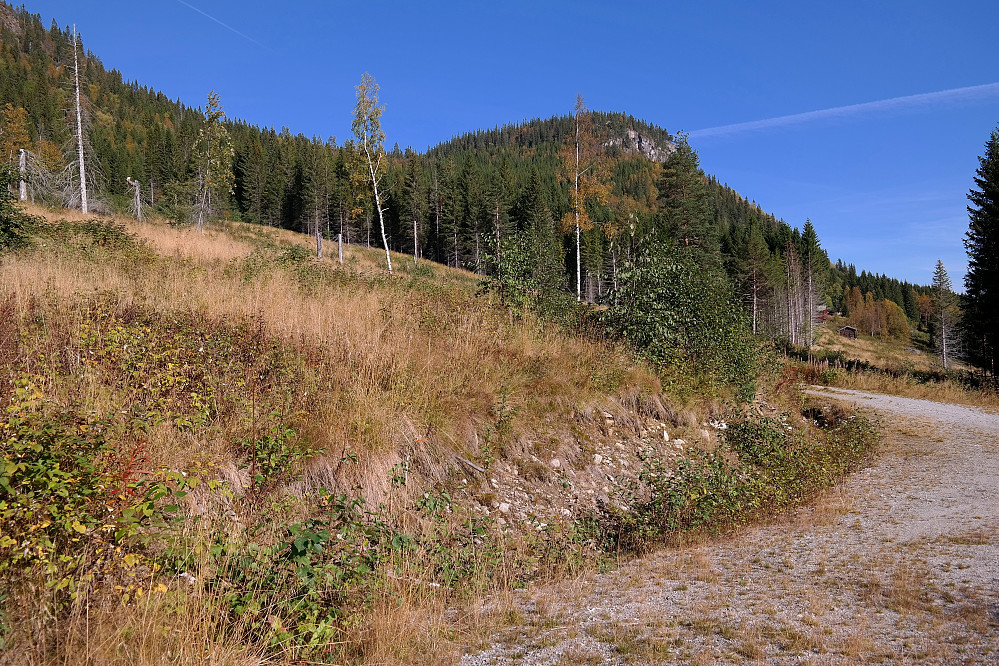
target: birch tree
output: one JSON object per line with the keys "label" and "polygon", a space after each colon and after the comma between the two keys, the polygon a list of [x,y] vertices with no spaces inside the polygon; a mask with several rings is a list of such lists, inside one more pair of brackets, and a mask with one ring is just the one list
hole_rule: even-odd
{"label": "birch tree", "polygon": [[27,110],[22,107],[15,107],[8,101],[0,111],[2,118],[2,126],[0,126],[0,164],[12,164],[20,159],[21,151],[29,147],[31,143],[29,132],[28,117]]}
{"label": "birch tree", "polygon": [[89,212],[89,207],[86,174],[83,124],[82,117],[78,53],[79,45],[75,25],[74,26],[73,36],[74,54],[74,87],[75,109],[75,136],[77,145],[81,206],[81,211],[85,214]]}
{"label": "birch tree", "polygon": [[360,84],[356,88],[356,102],[352,127],[357,146],[364,155],[373,193],[375,206],[378,215],[383,245],[385,250],[388,272],[392,275],[392,267],[385,227],[384,214],[379,186],[386,169],[384,144],[385,136],[380,125],[380,119],[385,107],[378,105],[378,94],[379,88],[373,77],[367,71],[362,77]]}
{"label": "birch tree", "polygon": [[602,182],[601,166],[593,141],[593,135],[588,112],[582,95],[577,95],[574,116],[574,139],[572,144],[562,151],[562,168],[572,185],[569,210],[562,219],[563,229],[574,230],[576,249],[576,299],[581,302],[581,232],[592,228],[593,224],[586,209],[587,200],[596,200],[601,203],[605,203],[610,189]]}

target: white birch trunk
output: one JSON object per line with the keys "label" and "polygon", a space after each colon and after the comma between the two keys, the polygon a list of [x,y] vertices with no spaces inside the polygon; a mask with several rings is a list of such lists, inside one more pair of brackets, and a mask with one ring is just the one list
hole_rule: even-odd
{"label": "white birch trunk", "polygon": [[141,222],[143,220],[142,213],[141,187],[139,182],[130,178],[130,176],[125,179],[127,183],[133,190],[133,205],[136,214],[137,220]]}
{"label": "white birch trunk", "polygon": [[322,228],[320,222],[318,209],[314,214],[316,244],[317,256],[318,259],[322,259],[323,255],[323,239]]}
{"label": "white birch trunk", "polygon": [[381,154],[378,158],[378,164],[376,165],[367,146],[365,146],[365,151],[367,158],[369,168],[369,172],[372,182],[376,208],[379,217],[381,234],[387,262],[388,272],[392,274],[392,268],[391,259],[387,242],[384,219],[384,212],[381,206],[378,185],[378,179],[376,175],[376,168],[380,166]]}
{"label": "white birch trunk", "polygon": [[77,135],[78,161],[80,181],[81,207],[81,211],[86,214],[89,210],[85,163],[83,139],[83,131],[80,92],[79,69],[79,65],[77,45],[77,34],[74,24],[73,40],[74,38],[74,70],[75,92],[75,104]]}
{"label": "white birch trunk", "polygon": [[574,203],[576,246],[577,298],[577,302],[581,301],[581,248],[579,210],[580,201],[579,200],[579,112],[577,108],[575,119],[575,158],[574,181],[575,198]]}

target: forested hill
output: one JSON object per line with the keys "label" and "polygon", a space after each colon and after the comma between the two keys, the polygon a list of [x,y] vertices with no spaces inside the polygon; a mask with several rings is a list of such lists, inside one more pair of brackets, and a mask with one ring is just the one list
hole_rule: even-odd
{"label": "forested hill", "polygon": [[[736,293],[752,306],[760,332],[797,341],[802,316],[791,316],[789,308],[842,307],[846,287],[858,286],[883,298],[895,298],[913,321],[919,317],[916,304],[921,288],[831,265],[811,224],[796,230],[701,171],[696,155],[684,138],[621,113],[588,112],[580,116],[585,192],[579,196],[579,285],[586,300],[599,301],[615,286],[619,273],[650,234],[662,234],[694,253],[703,265],[725,271]],[[574,293],[576,286],[576,219],[572,203],[576,117],[565,116],[474,132],[447,141],[424,153],[393,149],[384,181],[387,237],[390,248],[489,275],[498,273],[504,244],[519,243],[533,252],[530,271],[547,273],[550,284]],[[190,220],[197,179],[195,147],[205,122],[203,112],[123,77],[81,46],[79,68],[86,126],[87,172],[99,205],[115,211],[132,205],[127,177],[141,182],[144,204],[173,220]],[[370,188],[358,174],[359,153],[354,144],[229,121],[227,125],[233,148],[234,189],[217,213],[235,219],[335,237],[340,234],[350,243],[381,244]],[[46,30],[38,15],[0,3],[0,161],[14,163],[21,148],[28,150],[31,197],[49,204],[73,204],[73,181],[78,178],[74,133],[67,110],[73,108],[73,34],[54,23]],[[802,298],[806,281],[815,293]]]}

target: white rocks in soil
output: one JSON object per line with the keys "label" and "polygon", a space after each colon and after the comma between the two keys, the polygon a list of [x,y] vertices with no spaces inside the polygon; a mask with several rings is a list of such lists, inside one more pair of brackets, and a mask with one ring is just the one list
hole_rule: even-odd
{"label": "white rocks in soil", "polygon": [[561,467],[561,461],[557,458],[553,458],[550,462],[552,468],[557,469]]}
{"label": "white rocks in soil", "polygon": [[501,513],[506,514],[510,513],[511,505],[508,503],[504,502],[504,503],[499,504],[498,509]]}
{"label": "white rocks in soil", "polygon": [[665,442],[669,442],[670,441],[670,437],[668,431],[664,429],[662,432],[662,437]]}
{"label": "white rocks in soil", "polygon": [[603,458],[604,457],[599,454],[594,454],[593,458],[593,462],[595,465],[599,465],[603,462]]}

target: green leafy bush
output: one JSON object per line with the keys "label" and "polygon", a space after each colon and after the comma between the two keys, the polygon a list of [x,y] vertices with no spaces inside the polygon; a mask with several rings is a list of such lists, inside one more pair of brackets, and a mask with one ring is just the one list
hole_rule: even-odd
{"label": "green leafy bush", "polygon": [[32,217],[25,214],[19,207],[9,188],[20,178],[12,167],[4,165],[0,167],[0,251],[17,248],[27,244],[27,233],[33,221]]}
{"label": "green leafy bush", "polygon": [[[242,627],[247,640],[259,641],[274,647],[310,655],[333,642],[375,588],[380,575],[379,566],[393,550],[407,547],[409,542],[393,532],[379,513],[368,511],[362,499],[342,493],[326,493],[319,502],[323,511],[320,516],[289,524],[272,544],[265,545],[249,537],[267,526],[260,525],[244,534],[242,540],[221,530],[209,548],[210,557],[208,586],[233,620],[232,626]],[[187,550],[172,550],[164,562],[176,572],[197,558],[190,544]]]}
{"label": "green leafy bush", "polygon": [[179,473],[154,473],[136,468],[141,461],[141,445],[126,455],[112,446],[106,437],[113,421],[45,407],[41,391],[30,376],[15,379],[13,393],[0,422],[0,580],[9,591],[40,582],[51,591],[56,611],[81,595],[96,578],[111,579],[139,560],[150,530],[163,530],[172,522],[179,508],[176,504],[166,504],[165,498],[182,498],[191,483]]}
{"label": "green leafy bush", "polygon": [[724,443],[713,453],[694,449],[678,461],[650,452],[646,453],[638,483],[624,486],[620,504],[603,504],[590,519],[590,529],[596,533],[605,548],[611,550],[642,551],[657,543],[671,540],[684,533],[699,530],[716,532],[744,522],[763,512],[775,513],[802,503],[861,464],[879,439],[872,425],[862,417],[853,417],[832,424],[817,438],[793,427],[786,417],[742,417],[727,429]]}
{"label": "green leafy bush", "polygon": [[663,240],[648,240],[634,263],[626,267],[619,276],[619,287],[608,299],[615,305],[607,311],[605,318],[608,325],[657,368],[667,385],[680,392],[690,392],[700,389],[716,392],[726,387],[735,391],[739,398],[747,400],[754,395],[764,359],[762,347],[750,332],[743,309],[735,300],[727,281],[721,273],[696,263],[691,255]]}

